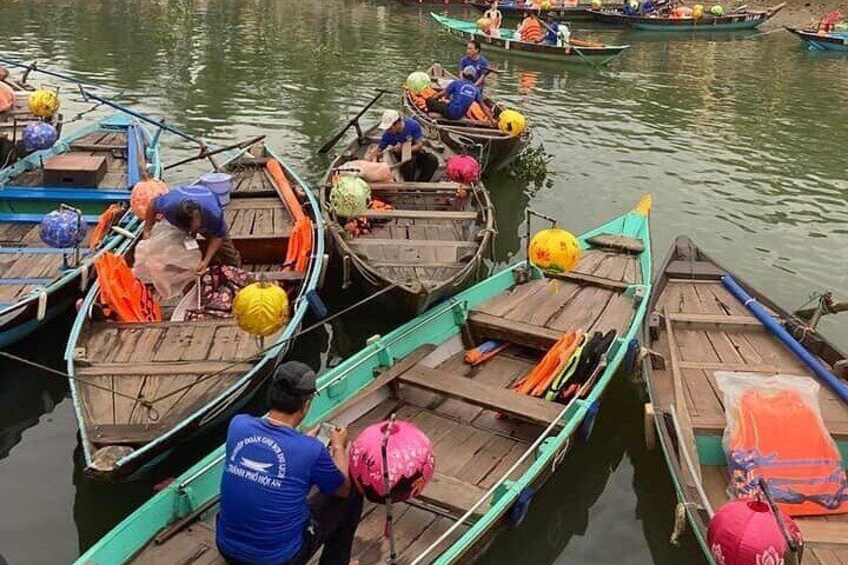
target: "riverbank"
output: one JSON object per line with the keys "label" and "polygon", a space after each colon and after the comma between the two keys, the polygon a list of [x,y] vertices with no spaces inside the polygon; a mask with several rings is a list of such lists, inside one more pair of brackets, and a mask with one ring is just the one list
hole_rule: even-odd
{"label": "riverbank", "polygon": [[[807,2],[801,1],[787,2],[786,6],[765,24],[760,28],[765,31],[785,26],[798,27],[806,27],[836,9],[841,9],[843,13],[847,13],[844,2],[831,0],[812,0]],[[778,5],[781,0],[751,0],[744,3],[752,10],[764,10]]]}

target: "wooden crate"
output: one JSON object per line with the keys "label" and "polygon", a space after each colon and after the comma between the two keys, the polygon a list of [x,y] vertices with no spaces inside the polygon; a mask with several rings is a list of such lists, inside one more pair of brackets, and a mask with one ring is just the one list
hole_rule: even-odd
{"label": "wooden crate", "polygon": [[44,181],[47,186],[58,187],[97,187],[106,174],[107,165],[105,156],[93,156],[86,154],[78,154],[70,153],[54,156],[44,163]]}

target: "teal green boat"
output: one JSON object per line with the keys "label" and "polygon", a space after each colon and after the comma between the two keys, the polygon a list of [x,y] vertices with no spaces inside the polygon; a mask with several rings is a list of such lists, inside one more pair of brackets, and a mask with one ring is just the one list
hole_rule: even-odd
{"label": "teal green boat", "polygon": [[572,39],[565,45],[555,45],[544,43],[532,43],[518,40],[515,29],[501,28],[499,35],[488,35],[479,30],[475,22],[456,19],[431,13],[431,17],[442,26],[453,36],[463,41],[476,39],[487,49],[522,57],[569,63],[603,65],[609,63],[628,49],[630,45],[608,45],[596,42]]}
{"label": "teal green boat", "polygon": [[[395,542],[400,563],[438,563],[473,562],[504,529],[522,522],[533,496],[563,461],[574,441],[589,436],[604,391],[622,363],[633,366],[638,346],[635,340],[650,298],[651,252],[649,230],[650,196],[646,196],[634,210],[579,237],[583,255],[574,270],[550,278],[523,262],[502,271],[434,307],[385,336],[374,336],[362,350],[321,376],[305,427],[324,420],[348,427],[353,437],[369,425],[392,415],[416,424],[434,443],[436,473],[419,498],[394,506]],[[214,521],[225,451],[219,447],[132,514],[78,559],[77,565],[112,565],[128,563],[224,563],[214,546]],[[561,403],[521,394],[509,386],[532,370],[548,350],[569,330],[592,332],[617,331],[608,348],[597,348],[597,366],[592,365],[570,399]],[[385,563],[389,546],[383,538],[384,514],[382,507],[368,504],[357,532],[353,555],[363,564]],[[500,353],[474,368],[464,362],[466,348],[494,339],[507,346]]]}
{"label": "teal green boat", "polygon": [[[0,348],[24,338],[82,296],[94,276],[93,262],[105,251],[122,251],[129,243],[129,237],[139,224],[132,213],[115,215],[116,229],[107,231],[97,245],[88,245],[94,226],[111,204],[128,202],[132,186],[145,174],[160,175],[158,133],[152,136],[133,118],[124,114],[116,114],[63,137],[51,148],[33,153],[0,171]],[[79,248],[55,249],[43,243],[39,235],[39,225],[44,215],[64,205],[78,211],[88,226],[88,236]]]}

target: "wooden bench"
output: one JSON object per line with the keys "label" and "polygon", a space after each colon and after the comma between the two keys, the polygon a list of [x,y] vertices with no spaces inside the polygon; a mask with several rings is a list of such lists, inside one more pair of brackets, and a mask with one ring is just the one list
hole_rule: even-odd
{"label": "wooden bench", "polygon": [[[424,502],[438,507],[458,516],[465,514],[476,502],[488,492],[478,486],[447,475],[435,472],[431,480],[418,499]],[[474,510],[474,515],[482,515],[487,509],[488,504],[484,503]]]}
{"label": "wooden bench", "polygon": [[475,243],[467,241],[431,240],[397,239],[372,238],[362,237],[352,240],[347,243],[352,247],[375,247],[394,246],[424,248],[434,248],[432,247],[475,250],[480,246]]}
{"label": "wooden bench", "polygon": [[96,425],[89,428],[88,435],[91,442],[98,445],[139,445],[148,443],[159,437],[168,430],[171,426],[157,422],[156,424],[132,424]]}
{"label": "wooden bench", "polygon": [[719,279],[728,273],[709,262],[703,261],[693,261],[677,260],[671,262],[665,270],[665,275],[670,278],[704,280]]}
{"label": "wooden bench", "polygon": [[644,243],[639,239],[606,233],[592,237],[586,241],[593,247],[603,249],[609,249],[618,250],[634,254],[639,254],[644,251]]}
{"label": "wooden bench", "polygon": [[549,350],[561,336],[563,332],[536,325],[504,318],[476,311],[472,311],[469,315],[468,321],[474,333],[478,336],[505,341],[543,351]]}
{"label": "wooden bench", "polygon": [[481,383],[469,378],[447,374],[443,371],[417,365],[399,376],[399,382],[463,401],[468,403],[534,423],[548,424],[558,419],[563,409],[562,405],[526,395],[507,389]]}
{"label": "wooden bench", "polygon": [[452,211],[407,210],[396,210],[368,210],[362,215],[369,219],[397,219],[401,218],[408,219],[428,219],[441,220],[462,221],[473,220],[477,218],[478,212]]}

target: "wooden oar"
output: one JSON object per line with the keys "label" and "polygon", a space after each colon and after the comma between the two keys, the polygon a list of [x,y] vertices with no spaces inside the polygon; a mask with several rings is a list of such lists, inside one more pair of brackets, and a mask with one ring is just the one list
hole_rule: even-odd
{"label": "wooden oar", "polygon": [[0,58],[0,63],[19,68],[25,69],[26,73],[33,72],[37,72],[77,84],[87,86],[115,90],[119,90],[118,88],[109,86],[86,82],[64,74],[44,69],[37,66],[37,62],[33,62],[32,64],[28,64],[5,58]]}
{"label": "wooden oar", "polygon": [[382,95],[390,91],[383,89],[379,89],[377,95],[367,104],[362,109],[359,113],[346,124],[342,130],[324,144],[318,151],[319,154],[326,154],[331,148],[337,144],[339,140],[343,137],[350,127],[354,126],[358,126],[358,119],[380,99]]}
{"label": "wooden oar", "polygon": [[210,151],[205,146],[198,155],[184,159],[174,163],[164,166],[162,170],[168,170],[187,163],[202,159],[207,158],[220,153],[236,149],[242,149],[246,147],[249,147],[265,139],[266,135],[261,135],[253,138],[223,147],[218,148]]}

